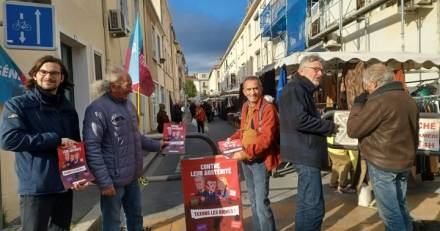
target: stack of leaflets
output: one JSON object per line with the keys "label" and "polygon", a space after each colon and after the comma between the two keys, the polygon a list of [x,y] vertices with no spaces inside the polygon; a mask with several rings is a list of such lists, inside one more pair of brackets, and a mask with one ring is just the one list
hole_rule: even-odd
{"label": "stack of leaflets", "polygon": [[218,144],[220,150],[225,156],[230,157],[236,152],[238,152],[242,150],[243,149],[242,146],[241,142],[239,139],[235,139],[233,140],[219,141]]}
{"label": "stack of leaflets", "polygon": [[163,137],[164,141],[168,141],[168,145],[164,148],[162,154],[185,154],[185,146],[186,128],[186,124],[181,123],[177,124],[166,123],[164,124]]}
{"label": "stack of leaflets", "polygon": [[95,179],[91,172],[89,170],[86,163],[84,145],[80,142],[68,148],[58,147],[58,159],[60,175],[63,184],[65,189],[71,188],[74,183],[90,182]]}

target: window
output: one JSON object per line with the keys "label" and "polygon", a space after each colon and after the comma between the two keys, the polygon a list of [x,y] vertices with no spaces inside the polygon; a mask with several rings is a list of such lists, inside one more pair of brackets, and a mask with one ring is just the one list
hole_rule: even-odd
{"label": "window", "polygon": [[160,89],[160,103],[165,103],[165,91],[164,87],[161,86]]}
{"label": "window", "polygon": [[151,42],[152,46],[153,59],[154,59],[158,60],[157,59],[156,53],[157,55],[156,46],[156,36],[155,29],[156,28],[152,27],[152,38]]}
{"label": "window", "polygon": [[251,25],[251,21],[249,21],[248,28],[248,43],[250,47],[252,43],[252,32],[251,27],[252,29]]}
{"label": "window", "polygon": [[[257,18],[254,22],[254,36],[255,38],[259,35],[260,31],[260,24],[259,17],[257,17]],[[258,16],[258,14],[255,15]]]}
{"label": "window", "polygon": [[240,45],[241,49],[239,50],[241,50],[241,54],[244,53],[244,47],[245,47],[243,35],[241,35],[240,41]]}
{"label": "window", "polygon": [[123,13],[124,21],[125,25],[128,25],[129,24],[128,17],[128,9],[127,0],[119,0],[119,6],[118,4],[120,11],[121,9],[122,15]]}
{"label": "window", "polygon": [[260,53],[259,51],[256,55],[256,60],[257,70],[260,70],[261,64],[261,58]]}
{"label": "window", "polygon": [[[61,43],[61,59],[63,63],[67,69],[68,73],[68,81],[69,79],[71,83],[74,83],[73,76],[73,70],[72,51],[72,47],[68,46],[67,44]],[[73,104],[74,104],[74,89],[65,89],[65,95],[68,100]]]}
{"label": "window", "polygon": [[101,80],[103,79],[102,70],[102,66],[101,55],[100,55],[96,53],[94,53],[94,57],[95,73],[95,79],[97,80]]}
{"label": "window", "polygon": [[159,35],[156,35],[156,53],[155,55],[157,60],[159,60],[161,57],[161,39]]}

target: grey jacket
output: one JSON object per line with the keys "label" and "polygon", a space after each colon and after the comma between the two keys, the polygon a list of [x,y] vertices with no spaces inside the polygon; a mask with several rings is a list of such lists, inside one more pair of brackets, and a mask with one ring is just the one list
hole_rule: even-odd
{"label": "grey jacket", "polygon": [[142,175],[143,159],[143,150],[154,151],[159,151],[159,142],[148,138],[140,134],[138,130],[137,116],[135,106],[129,101],[120,101],[113,98],[110,95],[106,94],[94,101],[87,107],[83,124],[83,136],[88,164],[96,179],[96,182],[101,189],[107,188],[113,186],[125,186]]}

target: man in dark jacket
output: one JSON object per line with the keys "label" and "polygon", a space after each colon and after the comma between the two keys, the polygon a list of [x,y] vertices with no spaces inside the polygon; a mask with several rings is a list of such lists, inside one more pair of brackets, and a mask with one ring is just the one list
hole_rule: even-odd
{"label": "man in dark jacket", "polygon": [[[5,103],[0,131],[1,146],[3,149],[16,152],[16,170],[19,181],[21,220],[24,231],[33,230],[69,230],[72,216],[72,191],[64,189],[59,173],[57,147],[61,145],[68,148],[80,140],[78,117],[73,105],[64,97],[64,89],[74,86],[68,80],[68,73],[61,60],[51,56],[44,56],[37,61],[29,72],[30,78],[26,81],[27,94],[15,97]],[[80,189],[86,186],[75,184],[73,189]]]}
{"label": "man in dark jacket", "polygon": [[412,230],[412,220],[407,209],[406,202],[407,179],[409,171],[413,164],[418,144],[418,119],[419,115],[417,106],[415,102],[404,89],[401,83],[394,81],[394,73],[383,64],[373,64],[363,72],[363,83],[369,94],[365,93],[356,98],[348,119],[347,128],[347,133],[350,137],[359,139],[361,155],[367,160],[369,174],[380,215],[384,222],[386,230]]}
{"label": "man in dark jacket", "polygon": [[128,98],[131,92],[132,80],[128,73],[122,69],[113,69],[106,80],[96,82],[93,86],[96,94],[100,96],[87,107],[83,124],[83,136],[85,144],[87,161],[101,192],[102,230],[109,231],[120,230],[120,213],[122,204],[126,217],[128,230],[142,230],[143,225],[141,195],[138,179],[142,174],[144,150],[151,151],[158,151],[163,146],[163,142],[155,141],[139,133],[136,109]]}
{"label": "man in dark jacket", "polygon": [[298,173],[298,187],[296,215],[295,224],[296,230],[320,230],[325,211],[320,171],[322,166],[328,165],[326,136],[332,134],[335,130],[336,126],[332,121],[322,120],[313,100],[313,94],[318,88],[323,76],[323,66],[322,61],[318,56],[312,55],[303,58],[298,69],[298,73],[291,82],[284,87],[280,100],[279,108],[280,114],[280,127],[281,155],[283,160],[293,163]]}

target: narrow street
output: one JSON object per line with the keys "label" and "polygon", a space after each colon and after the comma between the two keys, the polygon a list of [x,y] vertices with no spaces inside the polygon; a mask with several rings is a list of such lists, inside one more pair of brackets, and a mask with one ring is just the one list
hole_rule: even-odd
{"label": "narrow street", "polygon": [[[143,201],[144,225],[153,226],[153,230],[160,231],[164,230],[179,231],[185,230],[182,190],[181,180],[150,182],[143,190]],[[383,224],[377,213],[377,209],[357,206],[357,194],[339,194],[327,185],[331,175],[327,172],[322,172],[326,205],[326,215],[323,222],[322,230],[349,230],[353,231],[364,230],[384,230]],[[292,168],[281,171],[281,177],[271,178],[270,187],[270,198],[278,230],[294,230],[295,198],[296,193],[297,177]],[[440,179],[436,178],[433,182],[422,182],[418,179],[409,185],[408,196],[408,203],[413,217],[422,220],[435,220],[440,214]],[[172,175],[179,173],[179,156],[158,156],[144,176]],[[227,122],[216,118],[214,122],[209,124],[209,136],[215,141],[225,138],[233,132],[234,128]],[[199,140],[187,140],[187,157],[194,157],[206,155],[211,155],[210,149]],[[242,178],[241,183],[244,218],[244,230],[252,230],[250,205],[247,196],[246,187]],[[429,221],[424,230],[437,230],[439,223]],[[194,126],[188,125],[189,131],[195,131]]]}

